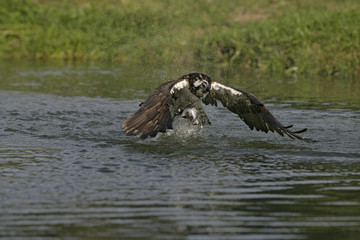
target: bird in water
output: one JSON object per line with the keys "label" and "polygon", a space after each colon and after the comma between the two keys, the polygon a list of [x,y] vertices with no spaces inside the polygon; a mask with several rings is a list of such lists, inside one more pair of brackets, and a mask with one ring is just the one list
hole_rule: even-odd
{"label": "bird in water", "polygon": [[140,104],[140,109],[131,116],[126,119],[122,126],[125,133],[130,136],[135,135],[140,135],[140,138],[154,137],[160,132],[165,132],[169,129],[176,129],[180,123],[190,126],[195,126],[199,129],[207,124],[211,124],[209,119],[204,110],[202,103],[217,106],[217,100],[230,111],[236,114],[248,125],[251,130],[255,129],[266,133],[269,131],[276,132],[282,136],[286,135],[292,139],[297,139],[311,142],[310,139],[297,135],[306,131],[306,128],[299,131],[290,131],[292,125],[288,126],[281,124],[257,98],[252,94],[217,82],[205,74],[199,73],[190,73],[175,80],[164,83],[154,90],[154,92],[148,97],[146,101]]}

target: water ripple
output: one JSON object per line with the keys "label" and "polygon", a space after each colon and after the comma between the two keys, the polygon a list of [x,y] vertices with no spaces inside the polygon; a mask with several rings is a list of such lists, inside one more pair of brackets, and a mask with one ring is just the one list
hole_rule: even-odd
{"label": "water ripple", "polygon": [[[292,110],[292,121],[305,115],[313,121],[307,136],[321,141],[311,144],[279,137],[275,134],[265,134],[249,130],[232,114],[218,122],[217,115],[223,115],[222,109],[207,109],[213,124],[201,134],[185,138],[175,134],[162,136],[154,140],[143,141],[137,138],[126,137],[121,129],[121,123],[137,106],[137,101],[124,101],[101,98],[69,97],[6,91],[1,91],[0,96],[0,146],[0,203],[0,238],[15,238],[54,239],[61,238],[87,239],[98,238],[152,239],[318,239],[317,236],[338,237],[337,232],[347,232],[350,239],[356,239],[360,226],[359,212],[360,168],[359,135],[353,129],[360,129],[358,113],[336,111],[332,112],[311,109]],[[286,115],[283,108],[274,106],[273,111],[279,115]]]}

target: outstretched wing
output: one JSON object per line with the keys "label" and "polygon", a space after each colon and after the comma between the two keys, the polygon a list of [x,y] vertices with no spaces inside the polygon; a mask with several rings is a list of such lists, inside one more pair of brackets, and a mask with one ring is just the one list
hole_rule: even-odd
{"label": "outstretched wing", "polygon": [[140,109],[133,115],[126,119],[122,126],[123,130],[125,131],[126,135],[136,135],[141,134],[140,136],[143,140],[149,136],[154,138],[158,132],[164,132],[168,129],[172,128],[172,118],[170,110],[170,105],[173,105],[172,97],[170,92],[170,88],[175,84],[177,80],[165,83],[161,85],[155,90],[153,94],[149,96],[145,102],[140,104]]}
{"label": "outstretched wing", "polygon": [[308,129],[304,129],[299,131],[293,132],[288,129],[293,126],[283,126],[268,110],[253,94],[249,93],[230,87],[224,85],[213,81],[211,84],[210,92],[204,100],[203,100],[205,104],[211,104],[216,106],[216,100],[218,100],[228,109],[232,112],[238,114],[239,117],[249,126],[251,130],[255,129],[267,133],[269,130],[273,132],[275,131],[282,136],[287,135],[293,139],[298,139],[306,141],[312,141],[296,134],[304,132]]}

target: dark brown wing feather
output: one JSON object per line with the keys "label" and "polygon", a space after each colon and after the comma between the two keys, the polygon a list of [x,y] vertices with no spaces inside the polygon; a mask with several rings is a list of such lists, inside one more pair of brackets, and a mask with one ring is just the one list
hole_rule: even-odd
{"label": "dark brown wing feather", "polygon": [[232,112],[238,114],[239,117],[249,126],[251,130],[255,129],[267,133],[270,129],[270,131],[279,133],[282,136],[287,135],[293,139],[298,139],[306,141],[312,141],[296,134],[298,133],[305,132],[306,129],[294,132],[290,131],[289,129],[293,125],[287,127],[283,126],[253,94],[249,93],[233,88],[220,84],[216,82],[212,82],[212,84],[210,92],[204,100],[203,100],[205,104],[211,104],[216,106],[216,100],[218,100],[228,109]]}
{"label": "dark brown wing feather", "polygon": [[143,140],[149,136],[154,138],[158,132],[164,132],[168,129],[172,128],[172,118],[169,106],[173,104],[172,97],[170,93],[171,88],[178,80],[165,83],[161,85],[156,89],[152,95],[150,95],[146,101],[140,105],[140,109],[133,115],[126,119],[122,126],[123,130],[125,131],[126,135],[136,135],[141,134],[140,136]]}

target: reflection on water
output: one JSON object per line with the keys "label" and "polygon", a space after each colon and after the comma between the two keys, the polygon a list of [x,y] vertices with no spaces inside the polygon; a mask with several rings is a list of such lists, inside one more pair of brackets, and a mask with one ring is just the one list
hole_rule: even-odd
{"label": "reflection on water", "polygon": [[173,80],[185,74],[192,72],[204,72],[218,81],[253,93],[268,103],[280,103],[298,108],[313,109],[347,109],[358,110],[360,106],[360,83],[358,79],[307,78],[303,77],[295,78],[290,78],[255,76],[246,76],[239,72],[233,70],[223,71],[206,66],[191,67],[185,66],[162,66],[163,69],[143,66],[77,66],[71,65],[67,66],[47,65],[39,63],[35,64],[17,63],[0,63],[0,90],[7,90],[45,93],[63,96],[78,96],[101,97],[121,99],[142,99],[149,95],[155,87],[166,81]]}
{"label": "reflection on water", "polygon": [[[319,141],[311,144],[280,137],[274,133],[267,134],[251,131],[235,116],[221,108],[205,107],[212,124],[201,134],[184,139],[175,134],[144,141],[123,135],[121,125],[125,118],[137,109],[138,103],[160,82],[180,76],[179,72],[169,73],[157,70],[143,72],[115,67],[94,67],[8,66],[0,71],[0,238],[23,238],[48,239],[68,238],[89,239],[357,239],[360,232],[360,133],[359,88],[354,88],[356,81],[343,80],[341,94],[335,95],[339,82],[325,90],[308,88],[307,80],[293,80],[293,84],[278,83],[281,87],[275,88],[277,80],[242,79],[241,84],[232,80],[234,84],[261,97],[272,112],[286,124],[294,123],[297,128],[309,127],[304,135]],[[320,86],[324,80],[319,80],[313,86]],[[330,97],[321,91],[327,91]]]}

